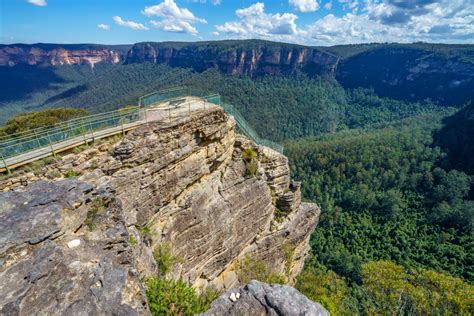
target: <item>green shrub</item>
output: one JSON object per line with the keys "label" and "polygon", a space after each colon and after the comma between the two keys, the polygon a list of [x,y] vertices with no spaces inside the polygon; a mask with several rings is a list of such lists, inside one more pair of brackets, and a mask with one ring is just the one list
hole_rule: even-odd
{"label": "green shrub", "polygon": [[250,162],[257,156],[257,153],[251,148],[246,148],[242,153],[242,157],[245,161]]}
{"label": "green shrub", "polygon": [[257,174],[258,170],[258,165],[257,163],[252,161],[246,164],[246,174],[249,176],[255,176]]}
{"label": "green shrub", "polygon": [[146,293],[149,306],[152,315],[194,315],[204,312],[209,309],[212,300],[216,298],[215,294],[209,295],[209,293],[202,295],[198,295],[194,289],[181,280],[169,280],[158,277],[151,277],[146,282]]}
{"label": "green shrub", "polygon": [[286,280],[285,276],[277,274],[268,270],[268,268],[263,261],[251,257],[247,257],[238,265],[237,275],[241,283],[246,284],[252,280],[256,280],[267,283],[272,284],[285,284]]}
{"label": "green shrub", "polygon": [[274,213],[275,217],[275,220],[279,223],[283,222],[283,221],[288,214],[288,212],[280,210],[278,207],[275,207]]}
{"label": "green shrub", "polygon": [[312,268],[306,268],[297,278],[296,288],[302,293],[310,299],[321,304],[333,315],[350,315],[349,308],[345,306],[344,301],[349,290],[348,286],[343,278],[339,277],[336,273],[331,270],[327,271],[323,269],[319,270]]}
{"label": "green shrub", "polygon": [[143,225],[145,226],[137,227],[137,228],[139,232],[140,232],[144,241],[148,243],[151,242],[152,233],[151,228],[147,225]]}
{"label": "green shrub", "polygon": [[153,251],[153,255],[154,259],[158,266],[160,273],[160,275],[165,276],[169,272],[170,272],[174,265],[177,261],[177,258],[172,255],[172,252],[171,247],[169,243],[161,243],[155,247]]}
{"label": "green shrub", "polygon": [[67,108],[58,108],[54,109],[48,109],[36,112],[21,113],[11,118],[6,122],[5,126],[0,129],[0,134],[4,135],[8,135],[33,129],[51,126],[60,122],[88,115],[87,111],[83,109]]}
{"label": "green shrub", "polygon": [[66,177],[67,178],[76,177],[80,175],[81,174],[72,169],[70,169],[68,170],[64,173],[65,178]]}

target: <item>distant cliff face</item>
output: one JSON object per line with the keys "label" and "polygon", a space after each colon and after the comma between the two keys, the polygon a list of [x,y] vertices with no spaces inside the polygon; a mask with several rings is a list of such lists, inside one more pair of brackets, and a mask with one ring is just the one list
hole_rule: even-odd
{"label": "distant cliff face", "polygon": [[461,105],[474,99],[474,45],[458,48],[449,46],[433,48],[394,44],[392,45],[384,45],[377,48],[348,57],[341,62],[337,70],[336,78],[345,88],[355,88],[360,87],[373,88],[378,95],[411,101],[418,101],[430,99],[444,105]]}
{"label": "distant cliff face", "polygon": [[0,46],[0,66],[13,66],[21,64],[34,65],[50,65],[54,66],[63,65],[89,65],[93,66],[98,63],[116,64],[121,62],[121,53],[114,50],[105,48],[91,49],[67,49],[59,47],[52,49],[46,49],[36,46],[25,46],[27,45],[17,46]]}
{"label": "distant cliff face", "polygon": [[264,74],[275,75],[284,75],[293,74],[298,71],[318,75],[334,75],[339,59],[333,55],[318,49],[294,45],[283,45],[279,46],[274,43],[272,45],[262,42],[252,45],[245,45],[233,47],[222,46],[217,42],[206,44],[173,45],[165,43],[138,43],[134,45],[127,55],[126,63],[141,63],[146,62],[167,64],[173,67],[187,67],[202,71],[209,68],[216,67],[228,75],[246,75],[251,76]]}
{"label": "distant cliff face", "polygon": [[[168,245],[177,261],[172,267],[168,277],[181,278],[198,288],[210,286],[224,291],[244,283],[239,271],[248,258],[261,262],[272,272],[284,275],[291,284],[302,268],[309,249],[309,238],[317,223],[320,211],[316,204],[302,203],[299,183],[291,182],[287,158],[267,148],[257,146],[244,137],[234,134],[235,122],[220,109],[210,108],[170,123],[159,122],[137,128],[115,144],[96,145],[80,153],[67,155],[45,168],[0,182],[0,314],[58,313],[63,314],[110,314],[133,315],[148,313],[141,279],[160,272],[152,252],[158,245]],[[255,175],[248,174],[242,151],[252,147],[257,154]],[[72,170],[79,175],[77,179],[65,179],[60,175]]]}

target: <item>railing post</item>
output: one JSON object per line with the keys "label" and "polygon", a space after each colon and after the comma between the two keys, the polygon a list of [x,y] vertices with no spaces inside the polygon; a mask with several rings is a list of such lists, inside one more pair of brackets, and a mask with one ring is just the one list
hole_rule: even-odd
{"label": "railing post", "polygon": [[92,138],[92,142],[95,142],[95,138],[93,130],[92,124],[90,121],[89,124],[91,131]]}
{"label": "railing post", "polygon": [[190,117],[191,113],[191,103],[192,102],[188,101],[188,114]]}
{"label": "railing post", "polygon": [[52,145],[51,140],[49,133],[47,133],[48,142],[52,153],[55,158],[56,156],[56,154]]}
{"label": "railing post", "polygon": [[171,109],[170,105],[168,105],[169,119],[170,123],[171,121]]}
{"label": "railing post", "polygon": [[124,124],[124,120],[123,117],[119,120],[121,120],[122,133],[124,137],[125,135]]}
{"label": "railing post", "polygon": [[34,134],[38,144],[39,148],[41,147],[41,144],[37,135],[36,131],[34,129]]}
{"label": "railing post", "polygon": [[4,164],[6,170],[9,175],[11,174],[11,172],[7,164],[5,159],[4,158],[3,154],[1,154],[2,160]]}
{"label": "railing post", "polygon": [[84,121],[85,120],[81,119],[82,127],[82,132],[85,145],[88,146],[87,138],[86,137],[86,131]]}

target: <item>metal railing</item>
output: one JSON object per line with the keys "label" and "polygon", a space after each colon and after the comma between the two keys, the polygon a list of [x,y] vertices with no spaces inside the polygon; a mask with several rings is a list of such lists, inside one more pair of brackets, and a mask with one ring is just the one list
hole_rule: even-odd
{"label": "metal railing", "polygon": [[158,91],[144,96],[139,99],[139,107],[148,107],[157,104],[174,100],[177,100],[187,96],[191,96],[200,98],[210,103],[216,104],[223,108],[225,112],[233,116],[237,124],[238,130],[256,143],[256,144],[268,147],[280,153],[284,153],[284,147],[281,145],[266,139],[263,139],[259,137],[257,132],[252,128],[236,108],[230,104],[221,102],[220,94],[207,94],[201,90],[188,87],[177,87]]}
{"label": "metal railing", "polygon": [[[157,104],[168,102],[185,97],[196,97],[205,101],[219,106],[223,108],[225,112],[233,116],[237,124],[238,130],[259,145],[269,147],[278,152],[283,153],[284,148],[281,145],[265,139],[260,138],[256,132],[247,122],[237,109],[233,105],[221,102],[221,98],[219,94],[211,93],[205,93],[204,91],[188,87],[178,87],[165,90],[161,90],[144,96],[139,99],[138,107],[125,109],[77,118],[66,121],[47,127],[43,127],[18,133],[11,135],[0,137],[0,167],[9,171],[7,161],[7,159],[31,152],[43,148],[49,148],[51,154],[55,155],[55,145],[65,142],[78,143],[82,142],[87,143],[87,137],[95,139],[94,134],[106,130],[116,127],[124,130],[124,126],[134,122],[146,121],[146,108],[150,107]],[[29,159],[41,158],[46,155],[40,151],[36,156],[31,153]]]}
{"label": "metal railing", "polygon": [[248,123],[245,119],[240,113],[233,105],[226,103],[221,103],[220,105],[224,110],[228,114],[233,116],[237,124],[238,130],[242,132],[245,135],[256,143],[256,144],[268,147],[278,152],[283,154],[284,150],[284,146],[266,139],[260,138],[257,133]]}
{"label": "metal railing", "polygon": [[[59,123],[49,127],[39,128],[6,136],[0,138],[0,167],[8,168],[6,161],[7,159],[31,152],[41,148],[50,148],[53,154],[55,151],[53,147],[57,144],[66,141],[76,139],[80,142],[87,135],[93,135],[102,130],[115,127],[122,128],[126,125],[141,120],[140,109],[136,108],[120,110],[82,117]],[[43,156],[40,152],[38,156]]]}

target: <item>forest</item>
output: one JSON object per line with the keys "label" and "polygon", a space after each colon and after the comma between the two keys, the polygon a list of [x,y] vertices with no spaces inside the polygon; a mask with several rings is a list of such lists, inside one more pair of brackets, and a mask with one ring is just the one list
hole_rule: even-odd
{"label": "forest", "polygon": [[[377,269],[378,262],[384,260],[415,276],[425,271],[441,278],[456,276],[458,282],[464,282],[467,297],[472,297],[474,274],[473,266],[474,240],[473,228],[474,218],[474,201],[468,199],[472,184],[472,176],[454,169],[444,169],[446,154],[438,147],[433,146],[433,132],[440,127],[440,115],[416,116],[397,125],[399,126],[367,130],[349,130],[308,139],[287,142],[286,150],[291,162],[293,176],[303,182],[303,195],[309,200],[318,202],[324,211],[311,240],[313,258],[307,265],[307,273],[318,271],[324,275],[332,273],[347,289],[344,300],[355,306],[363,306],[359,313],[370,310],[385,314],[384,309],[376,304],[367,293],[365,283],[372,270],[363,269],[370,263]],[[304,293],[313,291],[303,277],[299,287]],[[421,303],[421,298],[411,297],[411,303],[402,308],[412,308]],[[464,315],[473,310],[472,300],[466,299]],[[329,303],[342,306],[331,301],[338,292],[337,287],[330,291]],[[402,307],[400,301],[391,305],[391,313]],[[420,314],[405,309],[402,314]],[[391,286],[397,286],[395,281]],[[375,306],[365,306],[370,303]]]}

